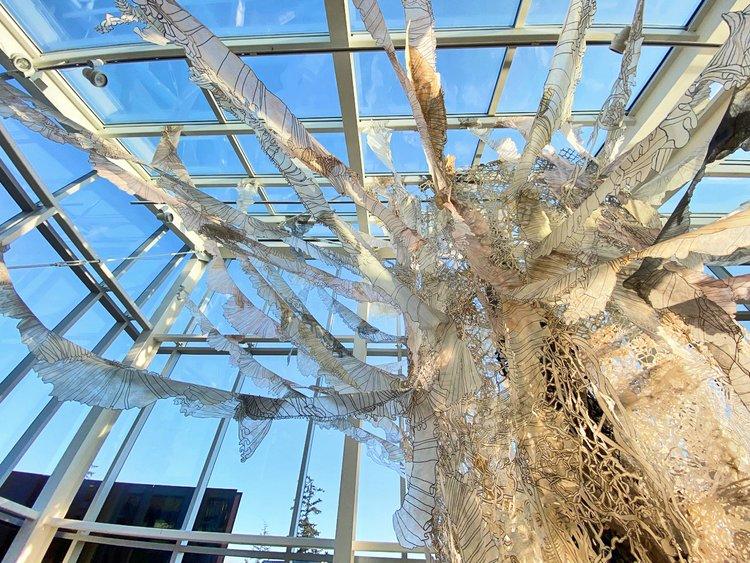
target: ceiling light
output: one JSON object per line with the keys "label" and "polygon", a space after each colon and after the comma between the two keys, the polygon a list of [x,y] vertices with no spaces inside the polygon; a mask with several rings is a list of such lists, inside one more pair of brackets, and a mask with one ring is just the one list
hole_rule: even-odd
{"label": "ceiling light", "polygon": [[95,87],[102,88],[106,86],[108,82],[108,78],[98,67],[102,66],[105,63],[100,59],[95,59],[90,61],[89,61],[82,71],[83,76]]}

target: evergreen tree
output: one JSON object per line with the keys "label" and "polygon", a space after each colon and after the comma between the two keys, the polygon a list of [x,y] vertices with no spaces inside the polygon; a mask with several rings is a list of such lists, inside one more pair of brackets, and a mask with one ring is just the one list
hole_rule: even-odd
{"label": "evergreen tree", "polygon": [[[314,538],[320,535],[317,525],[311,520],[314,517],[322,512],[317,506],[322,500],[317,494],[325,491],[321,488],[316,486],[313,479],[308,476],[305,479],[301,500],[299,517],[297,525],[297,532],[299,537],[305,537]],[[319,549],[309,548],[300,548],[297,553],[319,553]]]}
{"label": "evergreen tree", "polygon": [[[265,545],[254,545],[253,548],[257,551],[268,551],[270,550],[269,546]],[[263,527],[261,531],[261,535],[265,536],[268,535],[268,527],[266,522],[264,520],[263,525]],[[245,559],[245,563],[249,563],[247,559]]]}

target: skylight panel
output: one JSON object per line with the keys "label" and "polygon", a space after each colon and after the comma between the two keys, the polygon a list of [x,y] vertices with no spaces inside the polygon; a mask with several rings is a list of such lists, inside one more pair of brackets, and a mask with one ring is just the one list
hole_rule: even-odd
{"label": "skylight panel", "polygon": [[[73,194],[61,200],[61,205],[71,218],[83,237],[89,242],[99,257],[103,259],[126,257],[157,229],[160,223],[151,212],[142,205],[132,205],[133,198],[115,187],[106,180],[98,178]],[[110,269],[114,269],[121,261],[106,263]]]}
{"label": "skylight panel", "polygon": [[[126,437],[139,411],[135,408],[127,411],[123,411],[117,419],[87,473],[87,480],[100,480],[104,478]],[[115,361],[121,360],[133,345],[133,340],[123,331],[118,337],[107,349],[102,356]],[[159,369],[156,365],[160,363],[160,358],[166,358],[168,355],[157,355],[150,365],[158,374]],[[80,489],[87,487],[88,483],[84,482]]]}
{"label": "skylight panel", "polygon": [[115,320],[100,302],[96,302],[86,312],[73,326],[66,334],[65,337],[79,345],[89,349],[94,348],[111,327],[115,324]]}
{"label": "skylight panel", "polygon": [[323,133],[319,132],[314,134],[315,139],[319,141],[327,150],[340,159],[343,163],[348,165],[348,156],[344,132],[331,132]]}
{"label": "skylight panel", "polygon": [[268,175],[279,174],[279,171],[273,162],[265,153],[262,149],[255,135],[251,134],[239,135],[237,137],[241,146],[255,173],[255,174]]}
{"label": "skylight panel", "polygon": [[[3,120],[3,125],[40,179],[50,191],[54,191],[79,178],[91,170],[87,154],[71,146],[54,142],[12,120]],[[4,152],[0,150],[0,157],[11,169],[14,175],[27,190],[32,200],[38,200],[38,196],[32,191],[21,175]]]}
{"label": "skylight panel", "polygon": [[[462,2],[459,10],[454,0],[433,0],[432,5],[437,29],[481,27],[510,27],[514,23],[519,4],[518,0],[469,0]],[[405,27],[403,6],[400,0],[380,0],[379,4],[390,30],[401,30]],[[365,29],[358,11],[350,0],[350,6],[349,12],[352,30],[361,32]]]}
{"label": "skylight panel", "polygon": [[[701,4],[703,0],[647,0],[644,6],[644,22],[645,26],[685,27]],[[636,0],[598,0],[594,21],[594,25],[626,25],[631,23]],[[533,0],[526,21],[527,25],[558,25],[563,22],[567,8],[567,2],[562,2],[558,0]]]}
{"label": "skylight panel", "polygon": [[[573,111],[590,111],[601,108],[611,91],[612,85],[618,76],[622,56],[610,50],[606,45],[592,45],[587,48],[583,61],[582,77],[575,94],[573,107]],[[669,51],[670,47],[658,46],[642,46],[635,83],[631,97],[630,104],[635,100]]]}
{"label": "skylight panel", "polygon": [[[198,176],[225,174],[244,174],[245,170],[242,165],[227,137],[219,135],[209,135],[205,136],[183,136],[178,146],[178,153],[189,173]],[[146,162],[150,162],[158,144],[159,137],[133,137],[122,139],[124,145],[137,157]]]}
{"label": "skylight panel", "polygon": [[444,152],[448,155],[453,155],[456,159],[455,164],[457,168],[467,168],[471,165],[478,143],[477,137],[467,130],[454,129],[447,132],[447,140]]}
{"label": "skylight panel", "polygon": [[499,103],[499,112],[535,112],[538,108],[540,96],[543,90],[548,68],[554,51],[554,46],[541,46],[537,47],[517,47]]}
{"label": "skylight panel", "polygon": [[6,190],[2,189],[0,192],[0,223],[12,218],[20,212],[20,208],[10,196]]}
{"label": "skylight panel", "polygon": [[332,56],[326,53],[318,54],[263,55],[243,58],[269,90],[284,101],[297,116],[302,118],[321,117],[340,117],[341,113]]}
{"label": "skylight panel", "polygon": [[235,202],[237,198],[237,189],[235,184],[231,186],[215,186],[199,188],[202,191],[222,202]]}
{"label": "skylight panel", "polygon": [[[505,48],[451,48],[439,50],[437,54],[437,68],[441,75],[441,83],[444,89],[446,109],[449,114],[486,113],[505,52]],[[360,114],[366,116],[411,115],[411,111],[403,91],[385,54],[379,51],[355,53],[358,98]],[[403,65],[403,51],[398,51],[399,58]]]}
{"label": "skylight panel", "polygon": [[[28,33],[37,46],[44,52],[108,45],[138,44],[149,45],[135,34],[131,26],[119,26],[106,34],[98,33],[95,28],[108,14],[115,11],[113,0],[90,0],[83,2],[76,0],[0,0],[2,4]],[[228,37],[323,33],[327,32],[326,14],[323,0],[286,0],[282,2],[263,2],[243,0],[181,0],[181,5],[220,36]]]}
{"label": "skylight panel", "polygon": [[[518,47],[517,48],[499,104],[499,113],[511,112],[532,113],[537,110],[549,66],[554,49],[552,46]],[[581,82],[575,93],[573,107],[573,111],[596,112],[609,95],[620,68],[621,56],[609,50],[607,46],[599,45],[589,45],[584,56]],[[635,84],[631,98],[631,103],[635,100],[669,51],[669,47],[655,46],[643,46],[641,52]]]}
{"label": "skylight panel", "polygon": [[[133,299],[137,299],[140,295],[170,261],[174,257],[170,255],[179,252],[185,243],[173,233],[167,230],[158,241],[135,260],[131,264],[129,268],[119,279],[122,286]],[[131,207],[141,207],[143,206],[131,205]]]}
{"label": "skylight panel", "polygon": [[125,26],[118,27],[108,34],[98,33],[95,28],[104,18],[107,12],[114,12],[112,0],[93,0],[85,3],[75,0],[0,0],[0,4],[4,6],[29,35],[42,52],[106,45],[117,45],[135,43],[145,43],[130,29]]}
{"label": "skylight panel", "polygon": [[173,267],[169,270],[169,274],[159,283],[153,292],[150,292],[144,296],[145,301],[141,306],[142,313],[151,319],[152,317],[168,295],[170,291],[179,277],[181,272],[190,256],[184,255],[178,258]]}
{"label": "skylight panel", "polygon": [[196,355],[194,356],[181,356],[171,378],[182,381],[210,386],[222,389],[231,389],[237,374],[237,370],[231,363],[229,355]]}
{"label": "skylight panel", "polygon": [[[276,212],[282,214],[291,213],[289,214],[303,213],[305,210],[295,191],[290,186],[265,186],[264,189],[268,195],[268,199],[273,202],[273,207]],[[268,215],[267,207],[259,203],[256,203],[249,207],[249,212],[253,214]],[[278,203],[280,202],[290,202],[288,203]]]}
{"label": "skylight panel", "polygon": [[[397,170],[402,174],[417,173],[427,173],[427,164],[417,131],[393,131],[391,144],[394,162]],[[452,155],[456,157],[456,167],[463,168],[470,166],[476,149],[478,140],[476,136],[465,130],[452,129],[447,132],[447,140],[445,148],[445,155]],[[362,136],[362,140],[365,162],[366,173],[389,173],[388,169],[377,157],[366,143],[366,137]]]}
{"label": "skylight panel", "polygon": [[[391,141],[391,145],[394,163],[397,170],[402,173],[413,172],[427,172],[427,163],[418,133],[414,131],[393,131]],[[387,168],[374,153],[366,143],[366,137],[362,135],[362,142],[365,172],[369,173],[388,172]]]}
{"label": "skylight panel", "polygon": [[[273,162],[265,153],[260,146],[256,137],[252,134],[238,135],[239,142],[255,173],[261,175],[279,175],[280,173],[278,169]],[[345,163],[348,163],[347,151],[343,132],[331,132],[329,133],[315,133],[314,136],[323,146]]]}
{"label": "skylight panel", "polygon": [[215,121],[215,116],[199,87],[192,83],[188,77],[188,67],[183,60],[150,61],[110,64],[105,67],[108,83],[105,88],[96,88],[82,74],[81,70],[77,68],[61,70],[64,77],[105,124],[116,124],[142,122]]}
{"label": "skylight panel", "polygon": [[9,173],[18,183],[28,197],[34,202],[38,202],[39,198],[31,188],[28,183],[18,170],[6,153],[1,147],[0,150],[0,160],[4,166],[8,169]]}
{"label": "skylight panel", "polygon": [[[406,115],[410,114],[409,104],[385,54],[379,51],[354,53],[355,74],[357,83],[357,97],[360,115],[368,116],[385,115]],[[403,51],[398,51],[399,58],[402,65],[404,64],[403,57]]]}
{"label": "skylight panel", "polygon": [[[14,284],[20,296],[28,302],[35,303],[35,313],[48,326],[53,327],[70,312],[73,307],[85,297],[88,291],[79,278],[68,268],[46,267],[48,268],[22,268],[13,270]],[[16,240],[4,254],[4,259],[9,268],[25,265],[54,263],[62,260],[60,256],[43,237],[38,230],[33,230]],[[49,299],[49,295],[54,295],[55,299]]]}
{"label": "skylight panel", "polygon": [[328,32],[324,0],[287,0],[281,1],[233,0],[183,0],[179,3],[217,35],[223,37],[280,35],[323,33]]}

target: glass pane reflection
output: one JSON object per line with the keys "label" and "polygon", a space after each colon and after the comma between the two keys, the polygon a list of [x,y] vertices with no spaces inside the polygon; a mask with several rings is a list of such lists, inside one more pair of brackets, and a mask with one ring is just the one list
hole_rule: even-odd
{"label": "glass pane reflection", "polygon": [[[440,49],[437,55],[437,65],[445,95],[446,110],[449,114],[466,113],[486,113],[505,52],[504,48],[478,48],[474,49]],[[411,109],[389,61],[384,53],[378,51],[355,53],[354,57],[356,73],[360,114],[367,116],[396,115],[411,115]],[[399,50],[398,57],[403,66],[403,52]]]}
{"label": "glass pane reflection", "polygon": [[[432,0],[436,28],[499,27],[508,27],[513,25],[518,8],[519,0],[467,0],[461,3],[459,10],[454,0]],[[403,5],[399,0],[378,0],[389,29],[398,30],[405,28]],[[365,29],[359,12],[350,0],[350,18],[352,29],[356,31],[361,31]]]}
{"label": "glass pane reflection", "polygon": [[[104,45],[139,43],[146,44],[133,31],[133,26],[119,26],[107,34],[98,33],[95,28],[104,18],[106,14],[115,12],[113,0],[88,0],[82,3],[78,0],[0,0],[18,22],[24,27],[41,50],[48,51]],[[327,25],[323,0],[286,0],[282,2],[268,2],[257,0],[183,0],[179,3],[219,36],[267,35],[327,32]]]}
{"label": "glass pane reflection", "polygon": [[[72,146],[54,142],[31,130],[13,119],[5,119],[2,123],[43,184],[50,190],[54,191],[79,178],[91,170],[87,153]],[[16,177],[22,185],[27,184],[10,160],[3,154],[3,159],[9,166]],[[28,192],[31,198],[36,201],[38,197],[29,188]]]}
{"label": "glass pane reflection", "polygon": [[[133,204],[134,198],[122,191],[106,180],[98,179],[61,201],[61,205],[71,218],[81,234],[92,246],[100,258],[123,258],[127,256],[141,244],[160,224],[153,214],[142,205]],[[106,264],[113,270],[120,260]]]}
{"label": "glass pane reflection", "polygon": [[[644,6],[644,25],[651,26],[685,27],[703,0],[682,0],[678,2],[671,0],[648,0]],[[594,20],[594,24],[627,24],[631,23],[636,0],[598,0],[596,14]],[[568,3],[560,0],[533,0],[527,19],[527,25],[548,24],[561,24],[566,14]]]}
{"label": "glass pane reflection", "polygon": [[[538,106],[554,50],[553,46],[517,48],[499,104],[498,112],[535,112]],[[573,109],[579,111],[591,111],[598,110],[611,91],[611,87],[619,72],[621,56],[611,51],[605,46],[589,46],[584,57],[582,79],[575,94]],[[636,83],[631,96],[631,103],[635,100],[640,92],[668,52],[669,48],[657,46],[646,46],[642,49],[636,77]]]}
{"label": "glass pane reflection", "polygon": [[318,117],[337,117],[341,114],[332,58],[331,54],[323,54],[263,55],[243,58],[269,90],[281,99],[300,118]]}
{"label": "glass pane reflection", "polygon": [[97,88],[86,79],[79,68],[68,69],[60,71],[66,79],[105,124],[131,123],[136,122],[206,121],[214,120],[214,113],[210,108],[201,89],[188,79],[188,68],[184,60],[164,60],[111,64],[104,67],[108,80],[107,88]]}
{"label": "glass pane reflection", "polygon": [[[215,135],[205,136],[182,136],[178,146],[178,154],[188,171],[192,175],[233,174],[244,174],[244,169],[227,137]],[[123,143],[137,158],[149,163],[153,157],[160,137],[135,137],[122,139]]]}

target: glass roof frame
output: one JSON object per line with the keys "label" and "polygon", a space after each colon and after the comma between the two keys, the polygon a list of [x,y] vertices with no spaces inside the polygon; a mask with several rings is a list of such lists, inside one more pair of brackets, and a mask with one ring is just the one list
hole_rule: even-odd
{"label": "glass roof frame", "polygon": [[[341,16],[330,8],[338,3],[327,2],[328,32],[324,41],[317,33],[280,35],[264,37],[231,37],[225,41],[238,53],[260,54],[266,52],[277,54],[327,52],[333,55],[340,100],[351,100],[358,92],[347,92],[347,77],[355,74],[355,69],[346,53],[379,50],[366,32],[352,31],[350,22],[357,16],[351,13],[351,6],[336,7]],[[526,26],[526,19],[533,2],[518,1],[512,24],[506,26],[438,29],[438,45],[442,48],[472,47],[497,45],[505,48],[486,112],[450,116],[449,128],[463,128],[466,120],[483,116],[489,122],[498,115],[498,104],[508,77],[516,49],[524,45],[554,44],[559,26]],[[180,57],[179,53],[147,44],[135,45],[130,44],[87,48],[39,53],[35,58],[35,68],[64,71],[100,56],[110,65],[129,60],[151,60]],[[355,132],[365,120],[385,121],[387,126],[397,129],[414,130],[413,118],[385,116],[361,117],[355,102],[355,109],[339,119],[332,118],[303,120],[311,131],[344,131],[351,166],[364,176],[366,171],[361,163],[363,146]],[[247,127],[224,116],[209,93],[201,91],[216,119],[214,123],[180,122],[184,127],[183,135],[225,133],[239,163],[248,177],[257,177],[253,166],[234,132],[248,131]],[[669,44],[696,43],[695,34],[681,26],[669,28],[646,28],[646,44]],[[107,136],[128,137],[138,134],[159,135],[164,123],[102,124],[98,126]],[[618,28],[604,25],[591,29],[589,44],[606,44]],[[480,162],[484,147],[478,140],[470,165]],[[575,117],[584,123],[594,118],[593,112],[576,112]],[[403,43],[403,32],[394,31],[396,44]],[[262,187],[259,194],[261,202],[270,200],[266,191]],[[272,204],[264,204],[269,214],[276,214]],[[34,43],[27,34],[27,41]]]}

